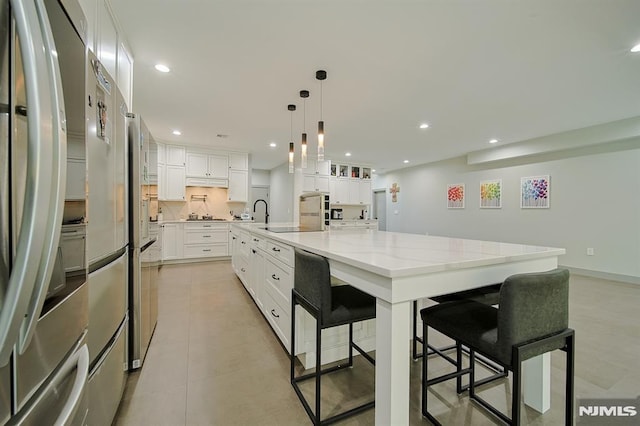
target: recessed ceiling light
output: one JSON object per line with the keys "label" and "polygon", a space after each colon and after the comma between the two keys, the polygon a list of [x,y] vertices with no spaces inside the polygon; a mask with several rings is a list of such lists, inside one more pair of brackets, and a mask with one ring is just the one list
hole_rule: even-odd
{"label": "recessed ceiling light", "polygon": [[274,142],[272,142],[268,145],[273,148],[277,146],[278,145]]}
{"label": "recessed ceiling light", "polygon": [[420,124],[419,128],[422,129],[427,129],[429,126],[429,124],[425,123],[421,123],[423,124]]}
{"label": "recessed ceiling light", "polygon": [[490,144],[494,144],[498,142],[498,140],[496,139],[493,139],[489,140],[489,142]]}
{"label": "recessed ceiling light", "polygon": [[636,53],[640,52],[640,44],[635,45],[633,48],[632,47],[630,51],[634,53]]}
{"label": "recessed ceiling light", "polygon": [[374,173],[376,172],[376,169],[372,169],[371,172]]}
{"label": "recessed ceiling light", "polygon": [[177,130],[173,130],[172,134],[178,136],[182,135],[181,131]]}
{"label": "recessed ceiling light", "polygon": [[346,152],[345,155],[345,156],[350,157],[351,155],[351,153],[350,152]]}
{"label": "recessed ceiling light", "polygon": [[156,70],[163,73],[167,73],[170,72],[170,68],[163,64],[156,64],[155,67]]}
{"label": "recessed ceiling light", "polygon": [[405,160],[403,161],[405,164],[409,163],[409,160]]}

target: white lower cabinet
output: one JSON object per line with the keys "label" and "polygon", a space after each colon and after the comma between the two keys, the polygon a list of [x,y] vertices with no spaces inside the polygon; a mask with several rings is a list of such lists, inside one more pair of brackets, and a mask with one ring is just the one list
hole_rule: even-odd
{"label": "white lower cabinet", "polygon": [[[291,351],[291,294],[294,284],[295,251],[293,247],[265,237],[260,234],[251,234],[232,225],[230,234],[232,239],[232,267],[287,351]],[[315,362],[315,319],[298,305],[296,312],[296,344],[295,353],[306,368],[311,368]],[[348,326],[329,328],[322,331],[323,347],[322,360],[323,364],[344,359],[348,356]],[[375,319],[354,324],[354,341],[367,351],[375,350]]]}
{"label": "white lower cabinet", "polygon": [[202,221],[200,222],[166,222],[161,225],[162,229],[162,257],[163,261],[178,261],[201,258],[225,257],[230,255],[230,243],[229,224],[222,222],[223,223],[207,222]]}
{"label": "white lower cabinet", "polygon": [[183,251],[184,247],[183,240],[183,223],[165,223],[161,225],[162,229],[162,260],[174,260],[183,258]]}
{"label": "white lower cabinet", "polygon": [[193,223],[184,223],[184,258],[215,257],[228,255],[228,225],[224,223],[212,223],[197,222]]}
{"label": "white lower cabinet", "polygon": [[249,292],[254,299],[258,307],[262,310],[264,310],[264,294],[265,290],[264,279],[264,274],[265,256],[264,251],[258,248],[253,248],[252,246],[251,250],[249,262],[250,267]]}

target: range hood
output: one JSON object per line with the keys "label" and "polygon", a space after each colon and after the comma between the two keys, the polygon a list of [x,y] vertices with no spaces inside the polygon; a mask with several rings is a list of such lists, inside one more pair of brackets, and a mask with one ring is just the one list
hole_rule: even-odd
{"label": "range hood", "polygon": [[186,182],[185,187],[213,187],[228,188],[228,179],[222,179],[200,178],[186,178]]}

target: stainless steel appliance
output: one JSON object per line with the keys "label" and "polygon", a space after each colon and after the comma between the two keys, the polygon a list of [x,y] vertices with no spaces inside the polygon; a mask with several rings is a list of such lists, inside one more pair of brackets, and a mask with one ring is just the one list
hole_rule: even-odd
{"label": "stainless steel appliance", "polygon": [[84,152],[85,130],[84,101],[85,23],[79,4],[65,0],[63,7],[57,0],[0,0],[0,351],[0,424],[80,424],[85,422],[87,413],[87,384],[89,357],[86,341],[88,318],[88,291],[86,261],[70,266],[60,245],[63,218],[84,217],[86,204],[82,196],[65,198],[68,177],[75,186],[85,187],[84,175],[67,175],[68,145]]}
{"label": "stainless steel appliance", "polygon": [[87,78],[85,108],[87,120],[87,162],[88,194],[87,254],[89,265],[89,315],[88,346],[90,359],[88,424],[110,423],[114,417],[124,390],[127,372],[126,364],[127,358],[126,344],[128,328],[127,301],[128,241],[126,237],[126,105],[112,78],[91,51],[85,65]]}
{"label": "stainless steel appliance", "polygon": [[150,238],[149,225],[150,182],[149,173],[149,164],[158,164],[149,157],[156,154],[158,149],[150,149],[155,142],[144,122],[138,114],[128,114],[127,127],[127,141],[129,156],[129,242],[130,257],[129,268],[129,309],[131,341],[129,360],[129,368],[134,369],[142,366],[157,320],[158,305],[157,292],[157,273],[160,260],[159,248],[154,238]]}
{"label": "stainless steel appliance", "polygon": [[299,224],[301,229],[320,231],[325,230],[325,227],[329,225],[329,195],[324,193],[314,192],[309,193],[303,193],[300,197],[299,215],[300,213]]}
{"label": "stainless steel appliance", "polygon": [[343,218],[343,210],[340,208],[335,208],[331,209],[331,219],[334,220],[342,220]]}

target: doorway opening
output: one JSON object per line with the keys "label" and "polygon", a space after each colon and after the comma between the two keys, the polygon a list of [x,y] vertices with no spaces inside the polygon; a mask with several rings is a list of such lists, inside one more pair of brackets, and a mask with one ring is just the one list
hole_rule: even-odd
{"label": "doorway opening", "polygon": [[374,219],[378,219],[378,229],[382,231],[387,231],[386,224],[386,189],[376,189],[372,192],[374,193],[373,202],[373,211]]}

